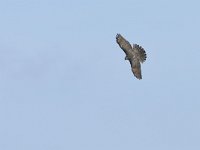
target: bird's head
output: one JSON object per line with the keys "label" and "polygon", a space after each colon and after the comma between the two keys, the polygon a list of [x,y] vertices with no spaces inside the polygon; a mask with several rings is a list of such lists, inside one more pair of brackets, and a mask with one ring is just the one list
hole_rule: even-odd
{"label": "bird's head", "polygon": [[125,56],[125,60],[129,60],[128,56]]}

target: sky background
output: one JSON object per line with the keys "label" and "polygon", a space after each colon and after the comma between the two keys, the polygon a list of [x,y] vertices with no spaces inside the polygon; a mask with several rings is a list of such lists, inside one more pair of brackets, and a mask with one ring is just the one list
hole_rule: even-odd
{"label": "sky background", "polygon": [[[22,0],[1,0],[0,5],[0,115],[0,150],[7,150],[186,150],[190,149],[195,150],[200,150],[200,79],[200,50],[199,46],[200,32],[200,1],[196,0],[114,0]],[[137,80],[132,74],[129,62],[124,60],[125,54],[116,43],[115,39],[116,33],[120,33],[132,43],[136,43],[143,46],[147,54],[147,60],[142,66],[143,80]]]}

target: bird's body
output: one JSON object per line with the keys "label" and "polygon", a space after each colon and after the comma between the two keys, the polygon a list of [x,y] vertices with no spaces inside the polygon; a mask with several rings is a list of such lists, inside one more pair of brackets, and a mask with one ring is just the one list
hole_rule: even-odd
{"label": "bird's body", "polygon": [[125,59],[125,60],[129,60],[129,61],[131,65],[132,71],[135,77],[139,79],[142,79],[141,68],[141,64],[139,63],[143,63],[146,59],[146,53],[144,49],[140,46],[136,44],[132,44],[134,45],[132,47],[131,45],[124,37],[119,34],[117,34],[116,37],[116,41],[120,47],[125,53],[126,54]]}

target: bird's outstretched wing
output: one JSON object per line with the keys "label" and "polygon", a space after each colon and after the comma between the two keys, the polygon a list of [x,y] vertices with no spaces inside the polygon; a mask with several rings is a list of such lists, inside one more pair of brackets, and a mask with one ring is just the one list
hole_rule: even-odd
{"label": "bird's outstretched wing", "polygon": [[142,79],[141,66],[140,62],[136,59],[132,59],[128,61],[130,61],[132,71],[134,75],[137,79]]}
{"label": "bird's outstretched wing", "polygon": [[116,41],[120,47],[126,54],[127,55],[132,52],[132,47],[130,43],[122,36],[119,34],[117,34],[116,37]]}

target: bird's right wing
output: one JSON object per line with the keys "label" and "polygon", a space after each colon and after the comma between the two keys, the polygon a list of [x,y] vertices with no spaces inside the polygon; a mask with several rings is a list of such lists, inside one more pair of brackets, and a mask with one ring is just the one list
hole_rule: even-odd
{"label": "bird's right wing", "polygon": [[134,75],[137,79],[142,79],[141,66],[140,62],[136,59],[132,59],[128,61],[130,61],[132,71]]}
{"label": "bird's right wing", "polygon": [[119,34],[117,34],[116,37],[116,41],[120,47],[127,55],[132,52],[132,47],[130,43],[122,36]]}

